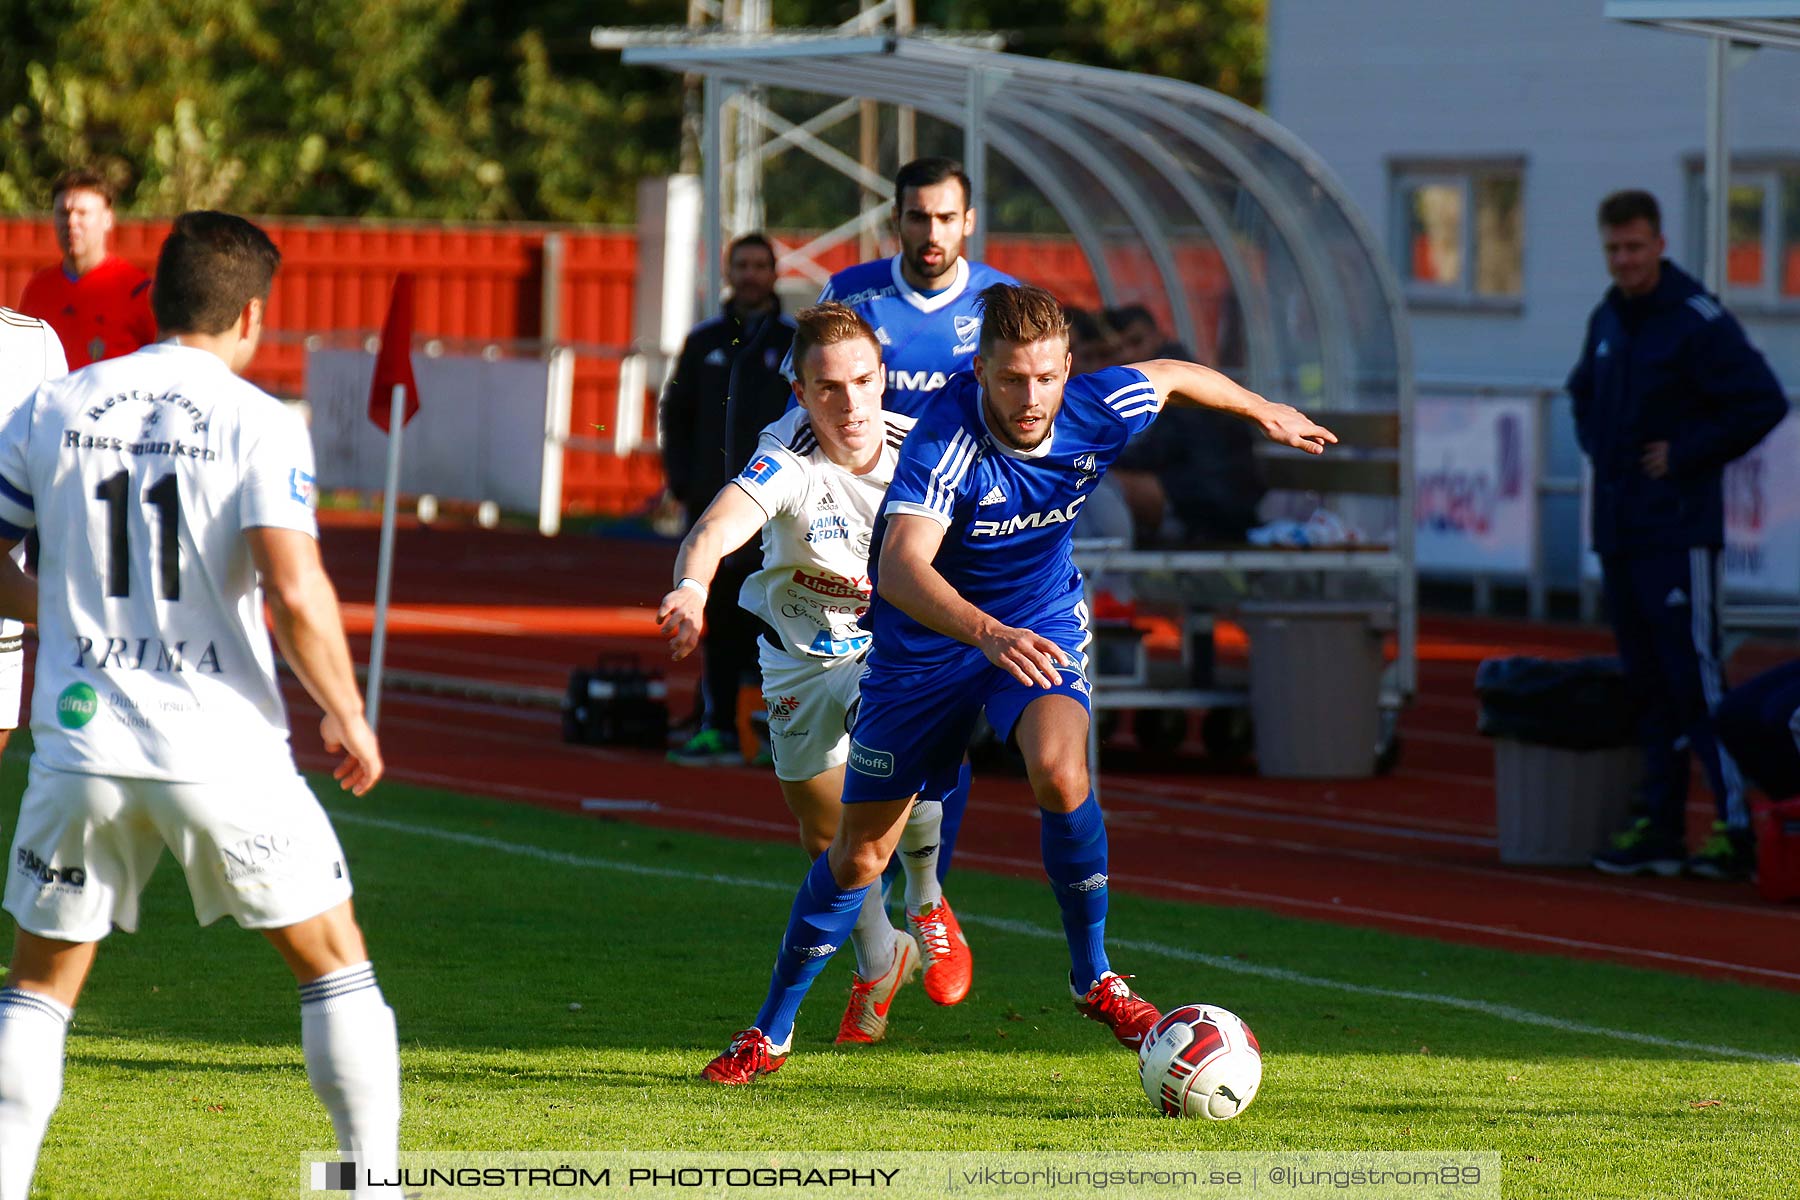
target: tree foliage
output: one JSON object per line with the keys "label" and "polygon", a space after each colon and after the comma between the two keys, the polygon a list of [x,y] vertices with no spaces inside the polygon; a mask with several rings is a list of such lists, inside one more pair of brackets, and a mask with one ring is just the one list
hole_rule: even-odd
{"label": "tree foliage", "polygon": [[[303,0],[0,0],[0,196],[0,211],[42,211],[53,176],[70,163],[95,164],[117,180],[125,212],[164,213],[208,205],[269,214],[450,219],[630,220],[637,178],[674,169],[678,156],[683,92],[676,76],[630,68],[588,45],[594,23],[675,25],[686,18],[683,0]],[[943,28],[1014,30],[1013,51],[1173,75],[1214,86],[1254,103],[1261,89],[1261,0],[918,0],[919,21]],[[858,5],[842,0],[777,0],[779,24],[833,24],[854,16]]]}

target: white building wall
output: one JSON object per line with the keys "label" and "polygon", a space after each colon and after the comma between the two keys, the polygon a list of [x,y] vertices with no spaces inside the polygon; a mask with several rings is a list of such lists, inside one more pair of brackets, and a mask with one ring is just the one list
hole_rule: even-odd
{"label": "white building wall", "polygon": [[[1524,275],[1522,303],[1504,312],[1417,306],[1410,311],[1418,377],[1540,384],[1564,379],[1579,349],[1585,318],[1608,284],[1598,244],[1594,210],[1602,196],[1621,187],[1647,187],[1662,203],[1671,259],[1698,274],[1698,248],[1690,237],[1689,167],[1704,155],[1708,39],[1606,20],[1602,0],[1269,0],[1268,112],[1323,156],[1393,254],[1389,163],[1396,159],[1522,158],[1524,165]],[[1800,157],[1800,52],[1758,50],[1730,76],[1729,135],[1733,153]],[[1789,390],[1800,390],[1800,314],[1761,314],[1733,305]],[[1562,577],[1574,566],[1569,513],[1552,511],[1552,559]],[[1565,427],[1556,435],[1557,457],[1567,468],[1575,454]]]}

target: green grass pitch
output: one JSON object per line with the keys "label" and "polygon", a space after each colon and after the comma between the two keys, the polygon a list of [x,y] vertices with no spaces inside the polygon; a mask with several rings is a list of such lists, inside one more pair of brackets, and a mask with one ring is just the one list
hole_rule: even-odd
{"label": "green grass pitch", "polygon": [[[976,953],[976,988],[961,1007],[937,1010],[913,987],[898,998],[887,1044],[842,1050],[832,1046],[850,963],[832,963],[802,1014],[793,1056],[779,1074],[743,1090],[702,1084],[695,1073],[754,1012],[766,983],[773,945],[804,865],[799,849],[647,829],[389,784],[365,801],[328,797],[356,877],[358,909],[402,1037],[405,1149],[588,1151],[625,1149],[1500,1150],[1506,1197],[1768,1197],[1791,1194],[1800,1173],[1800,1067],[1777,1060],[1800,1053],[1800,996],[1548,956],[1519,955],[1272,916],[1113,895],[1114,960],[1153,1001],[1222,1003],[1250,1021],[1266,1052],[1265,1086],[1252,1110],[1230,1124],[1169,1121],[1153,1112],[1137,1084],[1134,1059],[1071,1009],[1059,978],[1066,962],[1052,901],[1042,884],[960,871],[950,888]],[[197,930],[178,872],[165,861],[146,897],[142,933],[108,939],[70,1035],[65,1097],[49,1131],[34,1195],[63,1198],[292,1195],[302,1152],[331,1149],[330,1127],[303,1078],[294,987],[271,948],[228,923]],[[9,837],[24,767],[13,758],[3,768]]]}

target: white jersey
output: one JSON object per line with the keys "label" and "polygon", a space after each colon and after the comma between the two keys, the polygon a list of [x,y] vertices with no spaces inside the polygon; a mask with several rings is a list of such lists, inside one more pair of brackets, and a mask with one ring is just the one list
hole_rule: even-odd
{"label": "white jersey", "polygon": [[861,653],[870,639],[860,622],[871,600],[868,560],[872,529],[902,444],[913,418],[883,411],[884,434],[876,466],[859,476],[831,462],[818,442],[805,411],[796,407],[763,430],[755,455],[733,482],[753,498],[768,517],[762,531],[763,568],[744,582],[739,604],[760,618],[778,634],[786,650],[797,657],[836,658]]}
{"label": "white jersey", "polygon": [[67,374],[67,363],[60,341],[47,323],[0,306],[0,425],[46,381],[58,379]]}
{"label": "white jersey", "polygon": [[258,580],[244,531],[254,527],[287,528],[315,536],[312,448],[302,420],[209,353],[165,341],[88,367],[43,388],[0,429],[0,534],[16,539],[35,524],[40,529],[38,650],[32,711],[35,753],[44,765],[66,771],[188,782],[217,781],[293,764]]}
{"label": "white jersey", "polygon": [[[46,322],[0,306],[0,427],[45,382],[62,378],[67,374],[66,357],[57,335]],[[23,623],[0,618],[0,655],[18,655],[17,661],[22,663]],[[16,685],[9,700],[0,699],[0,727],[11,728],[18,722]],[[24,547],[14,547],[14,561],[24,566]]]}

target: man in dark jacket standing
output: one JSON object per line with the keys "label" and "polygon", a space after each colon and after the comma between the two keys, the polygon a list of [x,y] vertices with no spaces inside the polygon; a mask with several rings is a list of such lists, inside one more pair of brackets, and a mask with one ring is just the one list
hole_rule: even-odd
{"label": "man in dark jacket standing", "polygon": [[[720,314],[700,323],[689,333],[661,401],[659,418],[667,487],[692,521],[746,464],[764,426],[783,416],[791,390],[780,368],[795,333],[793,321],[781,313],[775,290],[777,274],[774,247],[761,233],[750,233],[733,240],[727,251],[728,298]],[[742,762],[736,721],[738,688],[757,677],[757,622],[738,606],[739,588],[761,564],[760,547],[754,542],[722,562],[706,597],[702,674],[703,723],[693,738],[670,754],[670,760],[689,766]]]}
{"label": "man in dark jacket standing", "polygon": [[[1683,871],[1711,878],[1747,878],[1753,864],[1748,811],[1738,770],[1715,736],[1711,714],[1726,690],[1720,663],[1719,560],[1724,538],[1722,476],[1725,465],[1753,448],[1787,413],[1781,387],[1738,323],[1700,283],[1665,259],[1657,201],[1645,191],[1622,191],[1603,200],[1598,218],[1612,286],[1590,318],[1582,355],[1568,381],[1579,441],[1593,468],[1592,539],[1602,563],[1607,610],[1624,668],[1646,707],[1642,725],[1646,772],[1638,815],[1592,862],[1606,873],[1673,875]],[[1687,854],[1685,832],[1689,748],[1698,754],[1718,807],[1712,835],[1696,854]]]}

